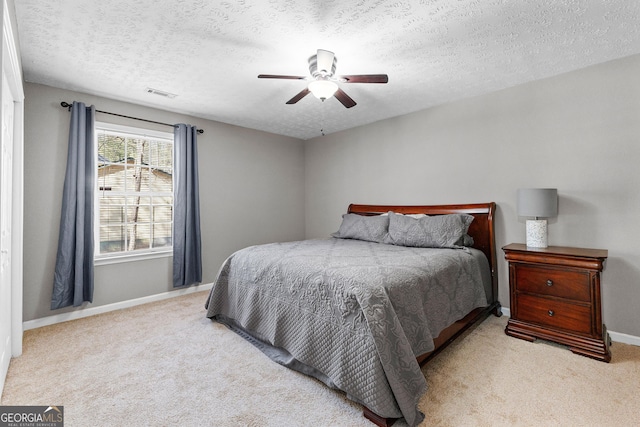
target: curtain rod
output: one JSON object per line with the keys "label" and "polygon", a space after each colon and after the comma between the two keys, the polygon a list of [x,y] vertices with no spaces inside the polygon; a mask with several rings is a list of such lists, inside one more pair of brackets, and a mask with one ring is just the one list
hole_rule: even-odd
{"label": "curtain rod", "polygon": [[[104,111],[99,110],[95,109],[96,112],[125,118],[157,124],[174,127],[175,129],[176,125],[155,121],[134,117],[115,113]],[[68,109],[69,112],[73,106],[65,101],[61,101],[61,106]],[[197,129],[198,134],[203,134],[203,129]]]}

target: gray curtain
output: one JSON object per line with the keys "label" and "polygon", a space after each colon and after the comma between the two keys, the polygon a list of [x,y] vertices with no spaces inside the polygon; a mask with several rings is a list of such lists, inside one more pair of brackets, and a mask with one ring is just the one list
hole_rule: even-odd
{"label": "gray curtain", "polygon": [[85,301],[92,302],[94,281],[94,237],[93,232],[94,210],[95,152],[94,136],[95,106],[86,107],[84,103],[74,101],[71,110],[71,115],[66,172],[64,184],[58,246],[51,304],[52,310],[72,305],[79,306]]}
{"label": "gray curtain", "polygon": [[189,286],[202,281],[201,239],[200,228],[199,193],[197,149],[197,129],[191,125],[177,124],[174,131],[174,204],[173,211],[174,215],[173,234],[173,287],[180,287]]}

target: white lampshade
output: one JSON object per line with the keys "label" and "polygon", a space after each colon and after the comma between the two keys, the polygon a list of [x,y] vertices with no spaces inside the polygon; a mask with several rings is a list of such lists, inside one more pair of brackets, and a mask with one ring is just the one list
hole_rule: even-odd
{"label": "white lampshade", "polygon": [[323,101],[328,98],[332,97],[338,89],[338,85],[334,82],[329,80],[313,80],[308,86],[309,91],[317,98]]}
{"label": "white lampshade", "polygon": [[557,216],[558,210],[558,202],[557,189],[545,188],[530,188],[528,189],[518,189],[517,194],[517,212],[519,216],[540,218],[539,217],[545,218]]}
{"label": "white lampshade", "polygon": [[518,189],[517,194],[517,212],[519,216],[534,217],[535,220],[526,220],[526,246],[536,248],[544,248],[548,247],[547,228],[547,219],[537,219],[557,216],[558,210],[558,202],[557,189],[533,189]]}

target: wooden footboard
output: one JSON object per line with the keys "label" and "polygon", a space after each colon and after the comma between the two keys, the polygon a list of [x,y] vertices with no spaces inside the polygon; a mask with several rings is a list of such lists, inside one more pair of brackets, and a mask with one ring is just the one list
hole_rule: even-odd
{"label": "wooden footboard", "polygon": [[[492,294],[488,296],[489,306],[475,309],[462,319],[444,329],[434,341],[435,349],[416,358],[421,367],[434,357],[471,327],[481,322],[492,313],[498,317],[502,315],[501,306],[498,300],[498,275],[494,225],[495,206],[494,202],[479,204],[444,205],[422,206],[368,205],[351,204],[347,213],[354,213],[362,215],[377,215],[390,211],[406,214],[416,214],[439,215],[457,213],[463,213],[473,215],[474,219],[467,233],[474,239],[473,247],[482,251],[487,257],[490,266],[492,285]],[[390,426],[397,420],[381,417],[365,407],[362,412],[364,416],[378,426]]]}

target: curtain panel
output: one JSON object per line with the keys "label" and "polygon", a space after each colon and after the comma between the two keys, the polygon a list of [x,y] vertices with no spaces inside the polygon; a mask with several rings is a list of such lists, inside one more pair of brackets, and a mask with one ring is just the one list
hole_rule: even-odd
{"label": "curtain panel", "polygon": [[173,231],[173,287],[185,287],[202,282],[201,238],[200,221],[198,168],[197,151],[197,129],[193,126],[182,124],[177,124],[174,131],[174,203],[173,212],[174,216]]}
{"label": "curtain panel", "polygon": [[95,106],[86,107],[84,103],[74,101],[71,110],[67,160],[62,202],[60,226],[51,305],[52,310],[70,306],[79,306],[87,301],[92,303],[94,283],[94,267],[93,263],[94,247],[93,225],[94,217],[95,152],[94,136]]}

